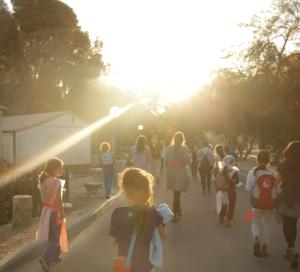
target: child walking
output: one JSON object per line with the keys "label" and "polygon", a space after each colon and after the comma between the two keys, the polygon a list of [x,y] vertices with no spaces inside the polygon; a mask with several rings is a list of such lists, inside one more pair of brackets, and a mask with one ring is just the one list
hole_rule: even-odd
{"label": "child walking", "polygon": [[[111,246],[118,246],[118,260],[129,255],[130,250],[132,255],[130,266],[130,272],[150,272],[153,268],[153,264],[149,261],[150,246],[150,242],[155,229],[158,229],[160,236],[164,236],[163,218],[155,208],[153,205],[153,177],[144,170],[136,168],[128,168],[123,173],[120,180],[120,184],[124,192],[130,206],[116,208],[112,213],[111,222],[109,233],[109,242]],[[113,270],[117,272],[122,270]]]}
{"label": "child walking", "polygon": [[221,208],[219,212],[219,223],[224,223],[226,217],[227,221],[226,224],[229,228],[231,225],[231,223],[234,217],[235,208],[236,204],[236,187],[239,183],[239,169],[235,165],[235,159],[232,155],[228,155],[224,157],[223,162],[224,167],[221,171],[221,174],[224,181],[224,184],[222,192]]}
{"label": "child walking", "polygon": [[251,195],[251,201],[253,217],[252,226],[252,232],[254,243],[253,253],[255,257],[269,257],[269,242],[271,234],[271,226],[278,195],[276,183],[276,173],[271,169],[268,166],[270,159],[270,153],[266,150],[260,150],[257,157],[256,167],[248,172],[246,184],[246,189]]}
{"label": "child walking", "polygon": [[100,145],[100,166],[102,166],[104,179],[105,194],[105,198],[108,199],[110,198],[112,192],[112,188],[114,179],[115,167],[115,159],[113,154],[111,151],[110,143],[104,142]]}
{"label": "child walking", "polygon": [[63,202],[62,198],[63,194],[64,180],[57,179],[63,175],[63,162],[57,158],[52,158],[47,163],[45,169],[39,174],[39,183],[38,187],[40,191],[42,203],[42,208],[39,225],[36,238],[39,240],[48,240],[49,242],[45,252],[39,261],[44,271],[50,271],[50,266],[60,261],[60,255],[61,251],[67,251],[68,249],[65,222],[64,217]]}

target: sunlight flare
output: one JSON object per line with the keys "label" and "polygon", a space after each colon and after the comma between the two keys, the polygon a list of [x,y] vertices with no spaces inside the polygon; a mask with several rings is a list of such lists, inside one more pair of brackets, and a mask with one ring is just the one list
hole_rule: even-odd
{"label": "sunlight flare", "polygon": [[[52,157],[56,156],[68,149],[85,138],[96,130],[104,126],[113,120],[117,115],[110,114],[105,117],[97,121],[89,126],[78,132],[68,137],[64,140],[51,147],[50,148],[24,164],[17,167],[11,170],[10,170],[0,177],[0,187],[28,172],[40,165]],[[134,106],[134,103],[131,104],[119,109],[118,115],[119,116],[124,114]]]}

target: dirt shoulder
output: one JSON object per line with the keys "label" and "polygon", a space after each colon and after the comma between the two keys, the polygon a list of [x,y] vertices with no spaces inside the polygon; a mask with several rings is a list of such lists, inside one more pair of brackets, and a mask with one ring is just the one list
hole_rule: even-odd
{"label": "dirt shoulder", "polygon": [[[93,181],[93,178],[89,176],[83,177],[74,177],[70,182],[70,202],[73,206],[72,209],[66,210],[66,217],[68,224],[83,214],[102,204],[105,200],[103,196],[103,190],[104,189],[100,188],[97,195],[93,197],[89,197],[86,192],[84,185],[85,182]],[[12,229],[11,224],[1,225],[0,228],[0,260],[6,257],[20,249],[30,242],[34,241],[36,233],[38,226],[39,218],[33,218],[32,224],[29,228],[22,230],[16,230]]]}

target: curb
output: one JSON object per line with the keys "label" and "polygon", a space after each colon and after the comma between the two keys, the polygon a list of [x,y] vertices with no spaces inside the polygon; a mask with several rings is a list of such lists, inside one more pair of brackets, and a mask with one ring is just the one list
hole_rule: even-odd
{"label": "curb", "polygon": [[[0,272],[11,272],[15,269],[20,267],[23,264],[27,262],[31,259],[37,258],[41,252],[47,245],[49,241],[34,241],[20,249],[15,253],[3,259],[0,263]],[[120,190],[116,195],[107,200],[99,206],[75,219],[68,226],[68,239],[70,240],[78,235],[91,224],[99,218],[110,209],[113,204],[117,201],[122,194]]]}

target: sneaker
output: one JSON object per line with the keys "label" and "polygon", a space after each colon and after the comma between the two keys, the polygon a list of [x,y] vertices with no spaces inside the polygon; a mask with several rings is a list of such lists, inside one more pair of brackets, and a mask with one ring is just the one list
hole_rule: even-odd
{"label": "sneaker", "polygon": [[291,267],[294,269],[298,268],[299,264],[299,254],[294,254],[292,258]]}
{"label": "sneaker", "polygon": [[53,266],[54,265],[60,264],[61,263],[63,259],[62,259],[60,256],[57,260],[49,262],[51,263],[49,264]]}
{"label": "sneaker", "polygon": [[219,218],[218,223],[220,224],[224,224],[225,222],[224,218]]}
{"label": "sneaker", "polygon": [[260,258],[262,255],[261,251],[261,247],[260,244],[256,243],[254,245],[253,251],[253,255],[258,258]]}
{"label": "sneaker", "polygon": [[289,248],[288,248],[285,253],[285,255],[284,255],[286,259],[290,261],[292,259],[293,255],[293,253],[291,249]]}
{"label": "sneaker", "polygon": [[227,220],[226,223],[226,227],[231,227],[232,225],[232,220]]}
{"label": "sneaker", "polygon": [[267,245],[264,244],[262,247],[262,252],[261,253],[262,257],[266,258],[269,257],[269,251]]}
{"label": "sneaker", "polygon": [[39,262],[43,270],[43,271],[48,272],[50,272],[50,267],[48,262],[42,258],[38,260],[40,261]]}
{"label": "sneaker", "polygon": [[179,220],[179,218],[177,214],[174,214],[174,216],[172,220],[172,223],[177,223]]}

